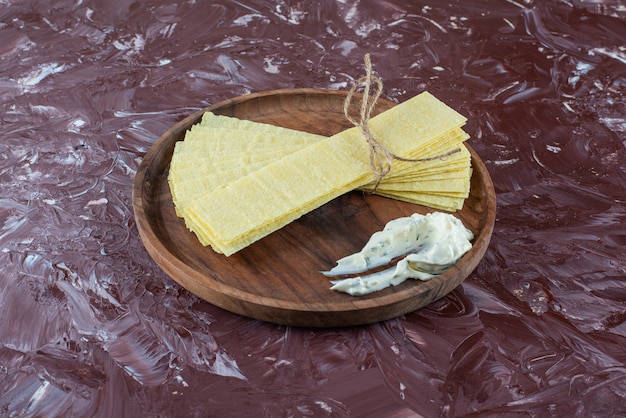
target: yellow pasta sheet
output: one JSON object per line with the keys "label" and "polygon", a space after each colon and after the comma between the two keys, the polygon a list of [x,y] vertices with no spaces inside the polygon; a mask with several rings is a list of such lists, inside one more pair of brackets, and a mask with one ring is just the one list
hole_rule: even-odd
{"label": "yellow pasta sheet", "polygon": [[[369,163],[369,150],[361,134],[355,127],[326,139],[318,141],[228,183],[215,188],[189,202],[184,212],[188,227],[200,237],[204,244],[209,244],[217,251],[228,255],[235,252],[347,191],[364,186],[375,180]],[[460,128],[466,119],[427,93],[423,93],[373,118],[370,122],[370,128],[376,138],[396,155],[407,157],[440,149],[437,142],[450,131]]]}

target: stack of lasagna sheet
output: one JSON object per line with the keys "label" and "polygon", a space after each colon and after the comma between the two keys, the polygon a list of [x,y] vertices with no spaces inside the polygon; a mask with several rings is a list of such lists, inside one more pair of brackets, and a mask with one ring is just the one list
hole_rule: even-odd
{"label": "stack of lasagna sheet", "polygon": [[193,126],[176,145],[172,157],[168,179],[177,215],[185,220],[186,226],[194,232],[203,245],[209,245],[218,252],[229,256],[335,198],[352,190],[359,189],[388,197],[447,211],[457,211],[469,194],[472,169],[470,155],[463,143],[469,137],[462,129],[466,119],[430,94],[425,92],[374,117],[369,122],[369,128],[378,142],[398,157],[422,161],[394,161],[392,169],[375,189],[377,178],[370,165],[368,144],[358,128],[351,128],[330,137],[326,137],[276,126],[207,113],[199,124]]}

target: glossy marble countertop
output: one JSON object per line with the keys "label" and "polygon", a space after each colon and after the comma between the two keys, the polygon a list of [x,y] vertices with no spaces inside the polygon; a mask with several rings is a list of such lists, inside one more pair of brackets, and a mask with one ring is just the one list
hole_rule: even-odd
{"label": "glossy marble countertop", "polygon": [[[617,417],[626,415],[626,4],[622,1],[543,0],[385,1],[145,0],[4,0],[0,10],[0,416],[75,417]],[[213,103],[246,93],[293,87],[348,89],[362,73],[362,59],[367,51],[386,88],[382,96],[400,103],[426,89],[467,117],[471,145],[487,165],[497,192],[497,217],[491,244],[479,267],[452,293],[423,309],[383,323],[340,329],[302,329],[266,323],[231,314],[195,297],[162,272],[143,247],[136,228],[131,202],[133,179],[144,154],[162,133],[186,116]]]}

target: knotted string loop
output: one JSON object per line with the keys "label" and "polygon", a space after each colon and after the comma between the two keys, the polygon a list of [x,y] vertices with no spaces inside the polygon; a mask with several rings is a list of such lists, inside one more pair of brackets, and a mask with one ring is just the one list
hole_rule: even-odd
{"label": "knotted string loop", "polygon": [[[360,130],[369,147],[369,154],[370,166],[377,180],[372,192],[376,190],[385,176],[391,171],[394,160],[413,162],[420,162],[438,159],[461,151],[458,148],[442,154],[433,157],[417,159],[408,159],[395,155],[379,142],[376,139],[369,127],[369,120],[383,89],[383,84],[381,79],[373,74],[370,56],[368,52],[364,57],[366,75],[356,80],[346,96],[343,109],[345,117],[355,126]],[[350,106],[357,91],[363,85],[363,91],[360,106],[359,119],[354,118],[350,111]]]}

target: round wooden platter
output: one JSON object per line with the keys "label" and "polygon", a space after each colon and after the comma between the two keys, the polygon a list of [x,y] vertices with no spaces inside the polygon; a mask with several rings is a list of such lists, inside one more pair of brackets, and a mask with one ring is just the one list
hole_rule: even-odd
{"label": "round wooden platter", "polygon": [[[290,89],[272,91],[242,96],[219,103],[191,115],[174,126],[158,139],[145,155],[137,173],[133,189],[133,204],[140,236],[149,254],[164,271],[182,286],[210,303],[235,313],[257,319],[285,325],[316,327],[335,327],[368,324],[396,317],[421,308],[446,295],[460,284],[476,267],[488,247],[495,219],[495,192],[485,165],[471,148],[473,169],[471,193],[462,210],[454,214],[476,235],[472,249],[455,265],[439,276],[427,282],[408,280],[402,284],[368,295],[356,297],[330,290],[330,281],[319,272],[332,268],[340,257],[359,251],[373,233],[381,229],[390,220],[415,213],[425,214],[434,210],[425,207],[355,191],[339,197],[233,255],[225,257],[200,244],[195,235],[187,230],[183,220],[176,217],[167,180],[169,165],[175,143],[184,139],[185,132],[200,119],[204,111],[296,129],[329,136],[350,127],[343,114],[345,92],[326,90]],[[392,101],[379,99],[375,113],[381,112],[395,105]]]}

